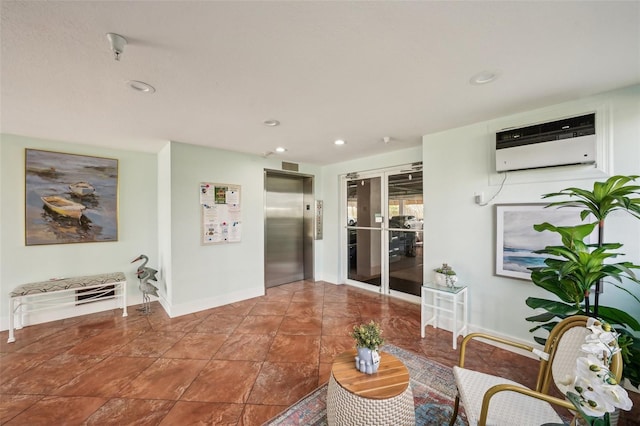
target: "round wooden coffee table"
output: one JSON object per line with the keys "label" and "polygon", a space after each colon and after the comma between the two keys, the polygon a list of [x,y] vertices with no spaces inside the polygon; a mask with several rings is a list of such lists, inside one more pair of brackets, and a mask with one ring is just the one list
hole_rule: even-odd
{"label": "round wooden coffee table", "polygon": [[409,373],[405,365],[397,357],[382,351],[378,372],[370,375],[362,373],[355,368],[356,349],[340,353],[334,360],[332,367],[327,394],[327,418],[329,426],[350,425],[415,425],[415,412],[412,392],[409,383]]}

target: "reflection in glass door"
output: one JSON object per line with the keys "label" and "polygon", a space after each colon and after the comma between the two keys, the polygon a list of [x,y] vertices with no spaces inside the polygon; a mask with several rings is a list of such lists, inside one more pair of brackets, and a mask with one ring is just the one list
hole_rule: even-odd
{"label": "reflection in glass door", "polygon": [[419,296],[423,279],[423,186],[421,170],[411,170],[387,176],[388,236],[388,288],[392,290]]}
{"label": "reflection in glass door", "polygon": [[404,170],[369,173],[365,176],[349,176],[346,181],[347,209],[346,222],[348,262],[347,279],[355,282],[378,287],[382,293],[397,292],[419,296],[423,277],[423,250],[422,243],[423,203],[421,167],[417,166]]}

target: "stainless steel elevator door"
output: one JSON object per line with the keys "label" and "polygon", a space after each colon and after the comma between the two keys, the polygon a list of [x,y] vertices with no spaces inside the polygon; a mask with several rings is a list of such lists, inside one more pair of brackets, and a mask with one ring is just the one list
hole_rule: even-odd
{"label": "stainless steel elevator door", "polygon": [[265,253],[265,286],[270,287],[304,279],[304,203],[303,180],[284,176],[267,175],[265,184],[266,192],[266,211],[265,236],[266,240]]}

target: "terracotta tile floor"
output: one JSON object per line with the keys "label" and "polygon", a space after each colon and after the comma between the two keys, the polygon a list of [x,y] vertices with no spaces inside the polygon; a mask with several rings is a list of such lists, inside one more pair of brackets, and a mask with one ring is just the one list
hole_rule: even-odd
{"label": "terracotta tile floor", "polygon": [[[177,425],[200,424],[231,425],[260,425],[327,381],[333,356],[354,346],[349,334],[353,325],[373,319],[381,322],[387,341],[450,366],[457,361],[458,353],[451,348],[451,333],[427,327],[426,339],[420,339],[420,310],[418,305],[345,286],[336,286],[321,282],[298,282],[269,289],[265,296],[171,319],[156,302],[151,315],[143,316],[132,307],[129,317],[123,319],[119,310],[100,313],[27,327],[16,332],[16,343],[6,344],[7,332],[0,333],[0,425]],[[535,361],[478,342],[470,347],[469,367],[490,371],[492,367],[501,374],[533,387],[537,368]],[[640,424],[640,399],[634,396],[635,410],[624,414],[623,425]]]}

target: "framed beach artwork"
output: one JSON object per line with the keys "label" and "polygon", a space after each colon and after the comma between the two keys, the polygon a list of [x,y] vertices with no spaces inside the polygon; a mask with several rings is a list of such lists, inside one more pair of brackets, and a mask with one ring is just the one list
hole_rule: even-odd
{"label": "framed beach artwork", "polygon": [[[533,225],[548,222],[556,226],[571,226],[582,223],[579,213],[581,209],[572,207],[558,208],[554,207],[546,208],[544,203],[535,203],[531,204],[496,204],[496,275],[530,280],[531,272],[528,268],[544,266],[544,260],[548,255],[537,254],[533,252],[549,245],[561,245],[561,239],[558,234],[550,231],[539,232],[533,229]],[[589,237],[585,242],[589,243]]]}
{"label": "framed beach artwork", "polygon": [[31,149],[26,149],[25,159],[25,242],[27,246],[38,245],[117,241],[118,235],[118,160],[114,159]]}

